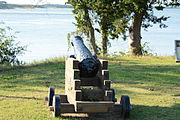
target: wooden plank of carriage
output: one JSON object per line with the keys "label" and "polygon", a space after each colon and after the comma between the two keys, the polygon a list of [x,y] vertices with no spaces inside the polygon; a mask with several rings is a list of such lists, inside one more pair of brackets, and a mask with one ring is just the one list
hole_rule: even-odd
{"label": "wooden plank of carriage", "polygon": [[114,103],[110,101],[99,101],[93,102],[83,101],[79,101],[75,104],[77,104],[77,112],[90,113],[94,112],[98,113],[102,113],[109,112],[113,111],[114,108],[113,107]]}
{"label": "wooden plank of carriage", "polygon": [[100,59],[102,70],[108,70],[108,62],[109,61],[105,60]]}

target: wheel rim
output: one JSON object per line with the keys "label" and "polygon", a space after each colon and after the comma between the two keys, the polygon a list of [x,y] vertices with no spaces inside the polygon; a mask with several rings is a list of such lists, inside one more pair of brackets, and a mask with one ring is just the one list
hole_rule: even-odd
{"label": "wheel rim", "polygon": [[55,93],[55,88],[54,87],[50,87],[49,89],[48,98],[48,106],[52,106],[54,93]]}
{"label": "wheel rim", "polygon": [[122,109],[121,114],[123,118],[125,118],[129,117],[130,113],[130,101],[129,96],[121,96],[121,101],[120,102],[122,106]]}
{"label": "wheel rim", "polygon": [[53,116],[55,117],[59,117],[60,115],[60,96],[59,95],[55,95],[53,98],[53,103],[54,111]]}
{"label": "wheel rim", "polygon": [[113,88],[109,89],[112,90],[112,101],[115,102],[116,102],[115,94],[115,90]]}

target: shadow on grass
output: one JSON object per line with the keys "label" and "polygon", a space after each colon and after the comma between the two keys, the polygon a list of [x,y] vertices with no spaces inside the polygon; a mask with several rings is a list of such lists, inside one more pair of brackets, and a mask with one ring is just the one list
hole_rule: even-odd
{"label": "shadow on grass", "polygon": [[180,67],[178,66],[162,66],[164,65],[158,66],[151,66],[137,65],[139,66],[133,65],[128,65],[130,66],[123,65],[119,65],[119,68],[116,64],[116,66],[111,66],[109,72],[110,70],[110,78],[114,83],[127,84],[135,84],[133,85],[139,84],[143,84],[145,83],[150,85],[154,84],[159,85],[157,84],[161,85],[172,86],[176,86],[180,85],[179,80],[180,82]]}
{"label": "shadow on grass", "polygon": [[65,88],[64,87],[62,84],[64,83],[64,62],[54,62],[56,63],[41,64],[29,66],[23,66],[11,68],[6,69],[2,71],[0,71],[0,80],[2,83],[3,89],[12,89],[19,86],[31,87],[32,86],[48,87],[52,85],[52,86],[56,86],[61,88]]}
{"label": "shadow on grass", "polygon": [[[155,88],[160,86],[164,88],[168,87],[169,88],[174,87],[179,87],[179,83],[180,79],[179,75],[180,73],[180,66],[174,66],[160,65],[156,66],[151,65],[147,66],[143,65],[136,65],[136,61],[132,62],[128,65],[124,64],[120,64],[110,65],[110,75],[112,81],[118,84],[127,84],[136,87],[151,87]],[[3,84],[1,89],[6,89],[4,90],[12,89],[16,89],[22,86],[29,87],[38,86],[42,87],[55,86],[62,89],[64,88],[64,64],[65,63],[62,62],[43,64],[21,67],[13,68],[9,68],[0,72],[0,80]],[[180,108],[180,104],[176,104],[171,107],[149,106],[138,105],[134,105],[131,116],[128,120],[180,120],[179,116]],[[120,118],[112,118],[112,116],[108,116],[107,114],[102,116],[100,115],[96,115],[93,117],[87,118],[67,117],[68,119],[77,120],[75,119],[94,120],[117,120]],[[5,96],[1,95],[0,97],[8,98],[12,98],[34,100],[43,100],[38,98],[32,97]],[[120,94],[126,93],[129,94],[133,94],[133,92],[126,90],[120,90],[116,89],[117,93]],[[149,86],[141,86],[138,84],[145,84]],[[26,89],[33,91],[30,87]],[[39,92],[45,92],[43,91],[36,91]],[[122,62],[127,62],[126,60]]]}
{"label": "shadow on grass", "polygon": [[31,100],[29,99],[34,100],[44,100],[39,98],[33,97],[24,97],[14,96],[10,96],[0,95],[0,97],[6,98],[17,99],[22,99]]}
{"label": "shadow on grass", "polygon": [[131,117],[127,120],[180,120],[180,104],[174,104],[173,106],[169,107],[152,106],[134,105],[133,107],[133,110],[131,112]]}
{"label": "shadow on grass", "polygon": [[[137,84],[143,84],[145,83],[149,85],[158,84],[162,84],[168,86],[175,86],[179,85],[180,77],[177,76],[180,74],[180,67],[178,66],[173,66],[161,65],[155,66],[148,65],[150,66],[141,65],[137,65],[133,63],[135,65],[117,64],[111,64],[109,68],[110,74],[110,79],[115,83],[136,85]],[[46,87],[53,86],[57,86],[61,88],[64,86],[62,85],[57,85],[60,84],[64,84],[64,69],[65,67],[64,62],[49,62],[51,63],[36,64],[38,65],[22,66],[13,68],[0,71],[1,82],[7,84],[11,83],[12,85],[11,86],[23,85],[32,86],[42,86]],[[124,60],[125,62],[129,63],[128,60]],[[123,60],[119,59],[117,60],[122,61],[124,61]]]}
{"label": "shadow on grass", "polygon": [[121,65],[122,63],[133,64],[134,65],[139,64],[138,61],[140,60],[131,60],[133,59],[130,60],[126,59],[116,58],[112,57],[114,58],[107,58],[106,61],[107,59],[110,63],[114,63],[115,62],[117,64]]}
{"label": "shadow on grass", "polygon": [[25,91],[30,92],[28,91],[32,92],[45,93],[47,93],[47,91],[43,90],[31,89],[17,89],[19,90],[15,90],[21,92],[27,92]]}
{"label": "shadow on grass", "polygon": [[[134,105],[129,118],[126,119],[128,120],[180,120],[180,115],[179,117],[180,111],[180,104],[174,104],[173,106],[169,107],[152,106]],[[60,117],[62,118],[70,120],[123,120],[120,115],[120,113],[118,114],[110,114],[106,113],[102,114],[103,113],[98,114],[99,113],[95,114],[91,114],[90,116],[83,117],[85,116],[72,117],[68,116],[64,117]]]}
{"label": "shadow on grass", "polygon": [[9,66],[1,68],[0,66],[0,73],[7,72],[11,72],[11,71],[24,69],[33,68],[44,67],[48,66],[57,65],[61,66],[61,69],[65,69],[65,65],[64,62],[49,62],[47,63],[34,64],[28,65],[12,66]]}

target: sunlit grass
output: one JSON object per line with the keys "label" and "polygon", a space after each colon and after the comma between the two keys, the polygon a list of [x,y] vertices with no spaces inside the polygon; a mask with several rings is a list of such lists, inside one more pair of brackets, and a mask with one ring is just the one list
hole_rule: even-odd
{"label": "sunlit grass", "polygon": [[[115,58],[108,58],[109,60],[110,80],[112,80],[112,87],[115,88],[116,96],[119,100],[121,95],[129,95],[131,100],[133,107],[129,120],[179,120],[180,118],[180,76],[180,64],[175,63],[175,59],[172,57],[117,57]],[[64,94],[64,70],[65,66],[64,62],[64,58],[55,58],[57,59],[46,60],[19,67],[10,67],[0,66],[0,120],[57,120],[61,118],[53,118],[52,114],[46,106],[45,107],[44,97],[47,96],[49,86],[54,86],[58,88],[56,93],[60,94]]]}

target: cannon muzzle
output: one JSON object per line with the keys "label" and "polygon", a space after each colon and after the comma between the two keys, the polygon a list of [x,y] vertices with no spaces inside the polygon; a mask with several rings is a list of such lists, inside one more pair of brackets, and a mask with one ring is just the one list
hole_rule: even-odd
{"label": "cannon muzzle", "polygon": [[99,69],[100,63],[98,59],[96,58],[98,57],[93,56],[89,50],[85,45],[81,37],[80,36],[76,36],[72,39],[72,43],[71,41],[73,48],[74,46],[74,54],[75,52],[74,57],[79,61],[79,65],[78,66],[80,70],[80,76],[83,77],[92,77],[96,76],[97,73]]}

